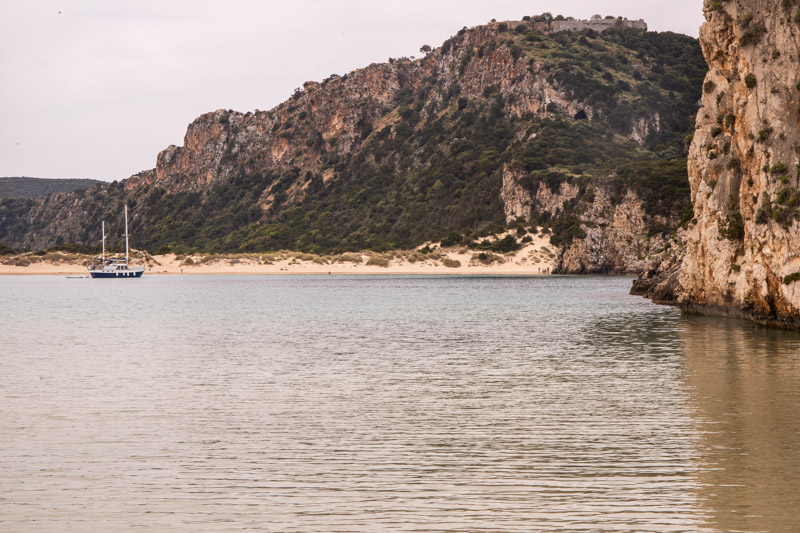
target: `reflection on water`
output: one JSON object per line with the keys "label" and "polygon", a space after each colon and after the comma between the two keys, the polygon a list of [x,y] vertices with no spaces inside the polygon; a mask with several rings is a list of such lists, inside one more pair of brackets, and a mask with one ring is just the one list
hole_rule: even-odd
{"label": "reflection on water", "polygon": [[701,502],[711,513],[711,525],[720,531],[749,531],[800,532],[800,337],[797,333],[768,329],[737,320],[687,317],[682,320],[680,337],[685,345],[686,380],[690,388],[701,461],[699,472]]}
{"label": "reflection on water", "polygon": [[146,278],[136,285],[46,278],[0,278],[5,305],[0,314],[4,345],[0,363],[0,530],[17,532],[62,530],[241,531],[694,531],[790,531],[800,489],[791,485],[797,476],[797,336],[724,320],[681,317],[676,310],[626,295],[631,280],[620,278],[228,277]]}

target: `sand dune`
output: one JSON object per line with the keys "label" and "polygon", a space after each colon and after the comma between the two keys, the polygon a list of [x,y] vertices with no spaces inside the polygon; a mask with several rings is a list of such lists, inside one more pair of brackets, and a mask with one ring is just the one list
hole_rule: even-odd
{"label": "sand dune", "polygon": [[[341,254],[336,256],[320,256],[291,252],[280,252],[265,254],[245,254],[177,256],[173,254],[152,256],[146,275],[193,274],[452,274],[520,275],[543,274],[551,272],[554,264],[554,249],[547,236],[537,235],[516,253],[496,254],[463,248],[438,248],[432,243],[433,253],[423,253],[418,250],[387,253],[383,254],[371,252]],[[88,275],[86,267],[87,257],[49,255],[43,256],[26,256],[0,261],[0,275]],[[28,265],[22,266],[26,261],[32,261]]]}

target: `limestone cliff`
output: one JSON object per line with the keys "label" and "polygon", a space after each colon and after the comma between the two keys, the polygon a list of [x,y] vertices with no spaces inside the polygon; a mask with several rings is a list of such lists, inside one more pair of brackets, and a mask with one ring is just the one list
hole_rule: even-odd
{"label": "limestone cliff", "polygon": [[660,254],[670,247],[668,235],[658,229],[677,227],[680,221],[680,213],[661,210],[664,214],[650,213],[640,193],[629,187],[620,187],[620,177],[613,173],[590,180],[569,180],[554,184],[538,182],[531,188],[524,185],[524,172],[506,166],[503,171],[503,186],[501,191],[507,223],[534,218],[556,218],[556,227],[567,223],[566,238],[555,241],[559,245],[555,271],[560,273],[581,274],[639,274],[645,269],[651,256]]}
{"label": "limestone cliff", "polygon": [[797,188],[800,165],[800,108],[797,101],[800,90],[800,2],[793,0],[732,0],[706,2],[704,9],[706,21],[701,30],[700,41],[709,67],[689,157],[689,171],[694,217],[685,232],[686,253],[680,262],[653,267],[633,290],[673,301],[692,311],[740,315],[762,322],[800,327],[800,193]]}
{"label": "limestone cliff", "polygon": [[641,273],[651,255],[663,252],[668,239],[663,233],[650,230],[655,225],[667,226],[676,224],[676,220],[646,213],[644,202],[638,194],[628,189],[620,199],[613,199],[611,191],[601,183],[595,184],[593,201],[584,208],[577,210],[585,238],[575,240],[560,248],[557,263],[556,271],[567,273],[588,273],[637,274]]}
{"label": "limestone cliff", "polygon": [[[305,170],[317,170],[323,165],[322,156],[333,153],[345,156],[359,149],[367,136],[387,128],[393,129],[402,119],[398,113],[387,113],[397,107],[399,101],[422,90],[427,93],[426,106],[438,107],[438,112],[446,111],[451,87],[458,86],[458,97],[466,99],[483,99],[487,90],[509,101],[503,112],[514,117],[543,114],[548,105],[570,115],[583,111],[590,119],[595,113],[590,103],[572,98],[562,85],[550,78],[540,65],[514,56],[511,46],[495,44],[503,32],[499,23],[461,33],[419,61],[393,60],[354,71],[344,76],[333,76],[320,83],[308,82],[288,100],[272,110],[249,113],[221,110],[203,115],[188,126],[183,146],[170,146],[158,155],[155,171],[126,180],[126,189],[157,185],[171,192],[200,189],[231,176],[239,164],[273,168],[297,166]],[[640,126],[631,130],[629,136],[643,143]],[[659,128],[656,120],[646,128]]]}

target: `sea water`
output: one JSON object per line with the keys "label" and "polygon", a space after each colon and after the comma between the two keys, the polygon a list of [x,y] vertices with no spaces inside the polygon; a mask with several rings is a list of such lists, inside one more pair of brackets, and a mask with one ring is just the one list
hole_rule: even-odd
{"label": "sea water", "polygon": [[602,531],[797,532],[800,522],[800,334],[764,328],[742,321],[681,315],[678,310],[629,295],[629,278],[585,277],[235,276],[147,276],[139,280],[96,280],[59,277],[0,277],[0,531],[89,531],[225,532],[250,530],[287,532]]}

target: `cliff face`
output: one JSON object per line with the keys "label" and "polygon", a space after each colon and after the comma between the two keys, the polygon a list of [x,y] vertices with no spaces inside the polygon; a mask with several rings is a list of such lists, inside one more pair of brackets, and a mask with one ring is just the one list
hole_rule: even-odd
{"label": "cliff face", "polygon": [[680,211],[645,198],[647,194],[622,178],[603,183],[623,161],[667,161],[682,157],[680,142],[694,105],[700,75],[698,43],[687,37],[618,27],[599,34],[591,31],[542,34],[521,20],[465,29],[422,58],[392,60],[318,82],[308,82],[287,101],[270,110],[242,113],[223,109],[203,115],[189,125],[182,146],[170,146],[157,155],[155,169],[143,171],[122,182],[33,202],[0,203],[0,241],[16,247],[43,248],[61,242],[95,244],[98,221],[116,219],[123,203],[128,203],[144,245],[153,250],[249,251],[288,248],[320,252],[353,249],[412,246],[428,240],[439,240],[456,230],[471,239],[504,225],[553,225],[555,242],[564,249],[562,271],[601,272],[637,271],[643,258],[661,245],[650,237],[680,217]]}
{"label": "cliff face", "polygon": [[[220,110],[200,116],[188,126],[183,146],[170,146],[158,154],[156,168],[151,172],[144,172],[124,181],[127,190],[157,186],[171,193],[205,188],[231,176],[242,163],[255,168],[288,168],[292,166],[316,170],[321,166],[321,154],[329,153],[348,154],[361,143],[361,129],[376,120],[388,109],[393,108],[400,88],[417,89],[425,69],[409,62],[393,62],[388,64],[376,64],[341,77],[333,77],[322,83],[309,82],[290,99],[272,110],[249,113]],[[385,121],[383,126],[390,126],[392,121]]]}
{"label": "cliff face", "polygon": [[800,130],[798,95],[800,88],[800,3],[794,0],[740,0],[723,2],[705,2],[706,21],[699,38],[709,67],[689,158],[689,176],[695,218],[685,232],[686,253],[679,265],[669,268],[660,267],[662,279],[649,282],[686,309],[704,312],[743,315],[761,322],[800,326],[800,214],[800,193],[798,189]]}
{"label": "cliff face", "polygon": [[[446,49],[440,48],[418,61],[395,60],[382,64],[374,64],[340,77],[335,75],[321,83],[309,82],[290,99],[272,110],[248,113],[220,110],[200,116],[188,126],[183,146],[170,146],[158,154],[155,172],[146,172],[126,180],[126,188],[131,191],[141,186],[161,186],[168,192],[198,190],[229,177],[242,162],[258,168],[288,168],[295,166],[305,170],[318,171],[323,165],[322,156],[333,154],[345,156],[359,150],[367,134],[396,126],[402,120],[398,113],[386,114],[398,106],[398,97],[412,95],[423,88],[428,92],[426,104],[444,111],[449,99],[448,90],[457,85],[459,98],[482,99],[488,88],[509,102],[503,111],[509,117],[521,117],[528,114],[544,114],[548,104],[572,116],[582,110],[591,118],[594,112],[589,105],[572,99],[559,84],[553,82],[539,65],[513,57],[509,46],[495,46],[494,41],[498,36],[498,26],[494,25],[465,32]],[[637,130],[630,134],[631,138],[641,138]],[[479,56],[473,51],[485,48]]]}
{"label": "cliff face", "polygon": [[503,185],[501,192],[507,223],[530,219],[532,214],[546,213],[559,219],[563,216],[572,218],[570,235],[559,244],[555,271],[560,273],[581,274],[620,274],[641,273],[646,267],[651,256],[663,252],[668,239],[662,232],[651,230],[655,227],[676,227],[679,222],[679,213],[664,215],[649,213],[641,195],[629,188],[619,189],[619,176],[607,175],[591,180],[590,184],[573,181],[564,181],[553,187],[541,181],[531,191],[523,185],[525,172],[507,167],[503,171]]}
{"label": "cliff face", "polygon": [[651,232],[649,228],[655,224],[675,226],[678,220],[647,214],[642,198],[632,190],[627,190],[621,199],[614,200],[608,187],[595,185],[593,201],[582,209],[577,209],[585,236],[581,239],[575,239],[567,245],[560,247],[556,269],[558,272],[588,274],[592,273],[635,274],[641,273],[650,255],[663,252],[668,237],[659,232]]}

